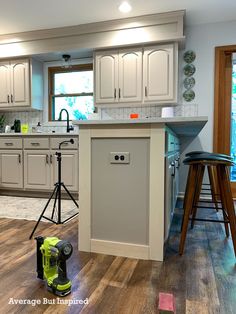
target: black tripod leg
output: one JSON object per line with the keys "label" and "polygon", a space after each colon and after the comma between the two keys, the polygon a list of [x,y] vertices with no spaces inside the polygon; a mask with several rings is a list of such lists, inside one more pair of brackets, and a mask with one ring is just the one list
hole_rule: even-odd
{"label": "black tripod leg", "polygon": [[30,239],[32,239],[34,233],[37,228],[39,223],[45,212],[54,194],[57,188],[57,185],[56,185],[52,193],[45,206],[35,226],[29,238]]}
{"label": "black tripod leg", "polygon": [[58,196],[58,188],[56,191],[54,202],[53,209],[51,217],[51,219],[53,219],[55,211],[57,198]]}
{"label": "black tripod leg", "polygon": [[78,207],[79,207],[78,203],[76,202],[72,195],[69,191],[64,184],[63,182],[62,184],[61,184],[67,193],[70,197],[72,201],[73,201],[77,208]]}

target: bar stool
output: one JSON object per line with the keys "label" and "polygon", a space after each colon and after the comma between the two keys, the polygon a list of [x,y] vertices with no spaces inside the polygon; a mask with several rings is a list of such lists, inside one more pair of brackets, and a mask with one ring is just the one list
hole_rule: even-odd
{"label": "bar stool", "polygon": [[[210,185],[209,189],[205,188],[201,188],[199,198],[195,197],[192,210],[192,214],[191,227],[192,229],[194,226],[195,218],[197,213],[197,209],[200,208],[215,208],[217,212],[218,212],[220,208],[223,212],[224,220],[228,219],[226,218],[225,211],[223,207],[222,201],[220,198],[219,188],[217,184],[217,177],[216,168],[213,166],[207,165],[208,174],[209,180],[209,184],[205,183],[202,183],[202,186],[206,185]],[[224,154],[214,153],[195,151],[186,154],[187,157],[193,157],[202,154],[211,154],[211,156],[213,156],[228,159],[226,160],[232,161],[232,157],[228,155]],[[211,191],[212,201],[208,200],[200,200],[200,195],[204,194],[205,195],[209,195],[209,193],[202,193],[202,190],[209,190]],[[199,206],[198,203],[214,203],[215,207],[205,206]],[[229,237],[229,232],[228,225],[226,222],[225,225],[226,236]],[[218,207],[218,204],[221,204],[221,208]]]}
{"label": "bar stool", "polygon": [[[218,206],[220,203],[222,207],[222,203],[219,197],[219,192],[218,194],[219,188],[217,187],[217,183],[216,174],[214,169],[215,168],[208,165],[207,168],[209,183],[202,183],[202,185],[201,189],[201,195],[211,195],[212,199],[210,202],[210,200],[204,201],[206,200],[200,200],[197,202],[204,203],[213,203],[217,212],[218,212],[219,208]],[[185,154],[185,157],[193,157],[202,154],[213,154],[205,151],[192,151],[190,152]],[[232,157],[228,155],[222,154],[214,153],[215,156],[222,157],[228,159],[232,162]],[[209,206],[198,206],[198,208],[209,208]],[[198,204],[194,204],[195,208],[193,206],[193,210],[197,211],[197,207],[195,206]],[[192,220],[191,224],[191,228],[193,228],[194,224],[194,220]],[[207,193],[203,192],[202,191],[209,191],[212,193]],[[211,188],[207,188],[208,185]]]}
{"label": "bar stool", "polygon": [[[231,189],[229,175],[228,167],[233,164],[231,160],[219,154],[207,153],[200,154],[196,154],[192,157],[188,157],[184,160],[184,164],[189,165],[189,169],[184,200],[184,212],[179,249],[179,255],[183,254],[188,225],[189,220],[207,221],[224,223],[227,235],[229,234],[228,229],[228,224],[229,224],[231,232],[235,255],[236,255],[236,222],[234,206]],[[196,218],[196,211],[194,214],[193,210],[199,200],[202,184],[205,167],[207,167],[209,166],[213,169],[219,190],[220,198],[223,206],[222,207],[224,220],[203,219]]]}

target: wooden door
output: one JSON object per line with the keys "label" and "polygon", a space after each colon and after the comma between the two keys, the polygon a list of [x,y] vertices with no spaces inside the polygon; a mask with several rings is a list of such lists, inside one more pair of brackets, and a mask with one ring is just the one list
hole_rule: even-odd
{"label": "wooden door", "polygon": [[[214,152],[227,154],[230,155],[231,153],[231,112],[232,90],[232,55],[236,50],[236,44],[231,46],[224,46],[215,48],[215,83],[214,116],[214,131],[213,148]],[[236,182],[231,182],[233,197],[236,198]]]}
{"label": "wooden door", "polygon": [[96,103],[113,103],[118,101],[118,54],[117,50],[112,52],[102,52],[96,53],[95,58],[96,65],[95,76]]}
{"label": "wooden door", "polygon": [[18,60],[20,61],[15,61],[11,63],[11,92],[10,99],[11,103],[15,106],[29,106],[30,104],[29,83],[30,85],[29,78],[29,61],[27,60]]}
{"label": "wooden door", "polygon": [[1,81],[0,88],[0,106],[2,107],[6,107],[10,106],[10,67],[9,62],[7,62],[3,61],[5,62],[0,62],[0,83]]}
{"label": "wooden door", "polygon": [[8,151],[1,151],[0,154],[0,172],[1,176],[0,185],[1,188],[23,188],[23,168],[22,151],[20,150],[10,150]]}
{"label": "wooden door", "polygon": [[30,189],[38,189],[42,190],[49,189],[51,188],[50,179],[50,154],[48,150],[25,150],[24,153],[24,187]]}
{"label": "wooden door", "polygon": [[144,79],[144,102],[157,101],[175,101],[175,74],[174,45],[161,45],[155,47],[149,48],[144,50],[143,81]]}
{"label": "wooden door", "polygon": [[[78,191],[78,153],[77,151],[69,150],[65,150],[67,151],[62,151],[62,165],[61,169],[62,181],[65,185],[69,191]],[[54,185],[58,180],[58,165],[57,158],[55,154],[55,152],[51,152],[52,160],[52,188]]]}
{"label": "wooden door", "polygon": [[118,92],[119,102],[137,102],[137,101],[141,102],[142,98],[142,50],[140,49],[135,50],[127,50],[119,52],[119,88]]}

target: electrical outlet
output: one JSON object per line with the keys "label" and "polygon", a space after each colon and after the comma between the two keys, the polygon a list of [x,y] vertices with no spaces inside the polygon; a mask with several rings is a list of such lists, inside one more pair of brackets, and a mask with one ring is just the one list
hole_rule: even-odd
{"label": "electrical outlet", "polygon": [[130,153],[128,152],[110,152],[110,163],[121,164],[129,164],[130,162]]}

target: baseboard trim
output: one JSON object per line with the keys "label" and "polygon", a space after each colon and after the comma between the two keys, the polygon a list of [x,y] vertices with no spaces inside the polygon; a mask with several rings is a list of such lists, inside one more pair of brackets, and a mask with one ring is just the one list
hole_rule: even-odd
{"label": "baseboard trim", "polygon": [[148,260],[149,258],[149,246],[145,245],[141,245],[128,243],[119,242],[107,241],[103,240],[91,239],[91,252],[99,253],[103,254],[119,256],[142,259]]}
{"label": "baseboard trim", "polygon": [[[17,190],[11,189],[9,190],[5,189],[0,189],[0,196],[12,196],[23,197],[42,198],[47,198],[51,195],[52,191],[46,190],[47,191],[25,190]],[[62,199],[70,199],[70,198],[66,192],[64,191],[63,190],[61,195]],[[75,199],[78,200],[78,192],[70,192]]]}

